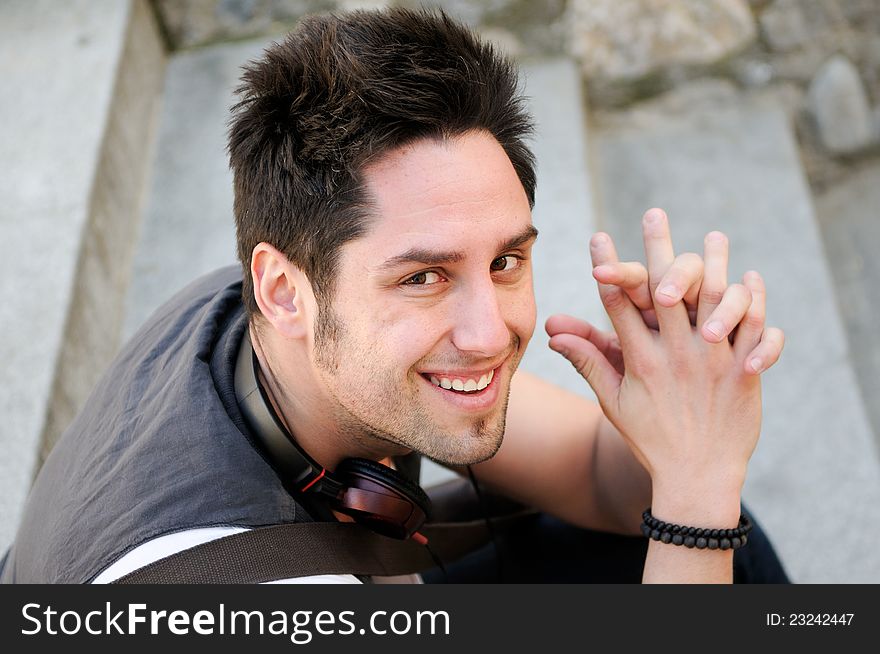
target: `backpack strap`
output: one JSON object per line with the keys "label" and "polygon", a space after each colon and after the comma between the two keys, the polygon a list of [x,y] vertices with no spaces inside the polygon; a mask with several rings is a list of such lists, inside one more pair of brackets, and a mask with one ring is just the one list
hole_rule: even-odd
{"label": "backpack strap", "polygon": [[[168,556],[132,572],[116,580],[115,584],[213,584],[260,583],[282,579],[325,574],[343,574],[388,576],[409,574],[433,568],[436,564],[431,552],[444,562],[452,561],[488,542],[489,538],[485,519],[465,522],[426,524],[422,530],[429,542],[430,549],[411,540],[397,540],[377,534],[355,523],[325,522],[295,523],[262,527],[220,538]],[[492,519],[493,528],[498,529],[535,513],[532,509]]]}

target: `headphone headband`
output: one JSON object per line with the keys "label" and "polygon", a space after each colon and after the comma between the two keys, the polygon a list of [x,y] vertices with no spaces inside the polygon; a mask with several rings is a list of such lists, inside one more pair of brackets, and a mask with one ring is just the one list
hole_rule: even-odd
{"label": "headphone headband", "polygon": [[253,348],[248,329],[246,326],[239,350],[235,368],[234,384],[237,403],[248,424],[257,435],[273,463],[283,475],[285,479],[301,492],[312,491],[334,495],[338,488],[326,475],[326,471],[294,442],[271,407],[271,403],[257,377],[259,363]]}

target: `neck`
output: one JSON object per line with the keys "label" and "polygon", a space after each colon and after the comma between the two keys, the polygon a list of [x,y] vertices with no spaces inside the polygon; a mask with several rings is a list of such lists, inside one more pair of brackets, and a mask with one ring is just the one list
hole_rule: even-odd
{"label": "neck", "polygon": [[391,456],[407,453],[406,449],[365,434],[354,434],[344,428],[341,418],[344,412],[337,401],[325,391],[322,381],[315,373],[305,348],[291,348],[287,340],[283,355],[274,340],[270,330],[261,340],[252,325],[250,331],[251,340],[259,364],[258,379],[270,401],[273,409],[287,431],[301,448],[323,467],[333,471],[343,459],[357,457],[380,461]]}

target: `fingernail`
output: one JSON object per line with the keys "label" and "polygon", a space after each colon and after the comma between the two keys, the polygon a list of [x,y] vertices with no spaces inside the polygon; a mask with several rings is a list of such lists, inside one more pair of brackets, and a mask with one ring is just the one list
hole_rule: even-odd
{"label": "fingernail", "polygon": [[678,289],[673,286],[666,286],[660,289],[659,288],[659,293],[663,295],[672,299],[678,299]]}
{"label": "fingernail", "polygon": [[606,265],[597,265],[592,271],[601,275],[606,275],[611,271],[611,267]]}
{"label": "fingernail", "polygon": [[761,372],[763,366],[761,358],[753,358],[749,363],[750,367],[757,373]]}
{"label": "fingernail", "polygon": [[709,323],[705,326],[705,330],[717,339],[721,339],[724,328],[723,324],[717,321]]}

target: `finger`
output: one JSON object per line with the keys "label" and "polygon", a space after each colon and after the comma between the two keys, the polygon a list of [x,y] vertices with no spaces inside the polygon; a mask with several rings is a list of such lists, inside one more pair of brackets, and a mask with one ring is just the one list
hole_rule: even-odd
{"label": "finger", "polygon": [[701,327],[720,303],[727,287],[728,246],[728,239],[723,233],[716,231],[708,233],[704,240],[704,273],[702,285],[700,290],[697,311],[697,325]]}
{"label": "finger", "polygon": [[[659,327],[648,284],[648,272],[640,262],[628,262],[615,264],[604,264],[593,269],[593,277],[599,282],[621,286],[631,300],[641,312],[645,324],[651,329],[657,331]],[[689,273],[685,276],[694,280],[683,282],[689,285],[683,298],[687,311],[690,324],[695,326],[699,291],[702,277],[702,261],[700,257],[700,275]],[[665,283],[661,281],[660,288],[664,287]]]}
{"label": "finger", "polygon": [[644,266],[638,262],[613,262],[600,265],[593,269],[593,275],[596,280],[608,284],[612,284],[626,288],[634,288],[642,284],[647,284],[648,278],[648,273]]}
{"label": "finger", "polygon": [[696,317],[699,297],[699,293],[702,283],[702,273],[699,282],[691,286],[684,295],[683,300],[688,312],[691,324],[696,324]]}
{"label": "finger", "polygon": [[565,357],[586,380],[591,386],[603,408],[607,410],[612,410],[619,404],[614,400],[619,389],[622,377],[596,347],[592,342],[569,333],[563,333],[552,336],[549,343],[550,347]]}
{"label": "finger", "polygon": [[743,277],[743,283],[750,293],[752,301],[746,314],[738,327],[734,341],[734,351],[737,357],[741,358],[756,348],[761,341],[764,329],[766,316],[766,292],[764,283],[759,273],[755,271],[748,271]]}
{"label": "finger", "polygon": [[570,316],[562,314],[557,314],[549,317],[545,323],[545,330],[551,338],[559,334],[568,333],[592,342],[619,373],[623,374],[624,369],[619,340],[614,332],[605,332],[586,321]]}
{"label": "finger", "polygon": [[652,297],[660,281],[674,260],[674,253],[666,214],[660,209],[654,208],[647,211],[643,217],[643,235],[649,279],[649,286]]}
{"label": "finger", "polygon": [[640,262],[619,262],[600,265],[593,269],[593,276],[598,282],[619,286],[624,289],[627,295],[641,311],[653,311],[653,305],[648,287],[648,271]]}
{"label": "finger", "polygon": [[618,337],[612,332],[606,332],[599,329],[590,323],[574,317],[562,314],[556,314],[548,318],[545,324],[545,329],[550,337],[563,333],[569,333],[590,341],[607,357],[611,353],[620,349]]}
{"label": "finger", "polygon": [[[643,218],[643,235],[649,279],[649,288],[652,298],[656,298],[656,292],[661,280],[671,266],[674,260],[674,252],[666,214],[660,209],[654,208],[647,211]],[[665,306],[654,301],[654,305],[661,334],[673,335],[686,333],[680,328],[684,325],[688,326],[687,334],[690,335],[689,324],[686,310],[683,304],[675,303],[671,306]]]}
{"label": "finger", "polygon": [[[675,258],[672,264],[661,280],[654,295],[654,300],[669,308],[686,298],[686,293],[690,293],[693,298],[699,291],[703,275],[703,259],[695,253],[684,253]],[[696,307],[696,302],[692,303]]]}
{"label": "finger", "polygon": [[783,349],[785,340],[784,332],[778,328],[772,327],[764,330],[763,336],[760,343],[746,358],[744,364],[744,369],[747,374],[759,374],[769,368],[776,363]]}
{"label": "finger", "polygon": [[688,288],[683,297],[683,301],[687,309],[691,325],[696,325],[696,317],[699,298],[699,294],[702,284],[704,270],[704,265],[701,257],[700,261],[701,271],[699,280],[697,281]]}
{"label": "finger", "polygon": [[590,243],[590,251],[593,268],[593,270],[610,268],[615,266],[620,263],[616,249],[612,239],[607,233],[601,232],[597,232],[592,237]]}
{"label": "finger", "polygon": [[[599,294],[606,311],[619,338],[623,347],[630,342],[635,348],[639,343],[643,343],[648,336],[647,329],[638,310],[621,288],[613,285],[598,283]],[[600,231],[591,238],[590,247],[592,262],[594,267],[609,263],[618,263],[617,254],[610,236]]]}
{"label": "finger", "polygon": [[701,331],[703,338],[709,343],[719,343],[729,335],[745,317],[751,304],[751,294],[748,288],[741,284],[731,284],[725,292],[720,303],[702,326]]}

